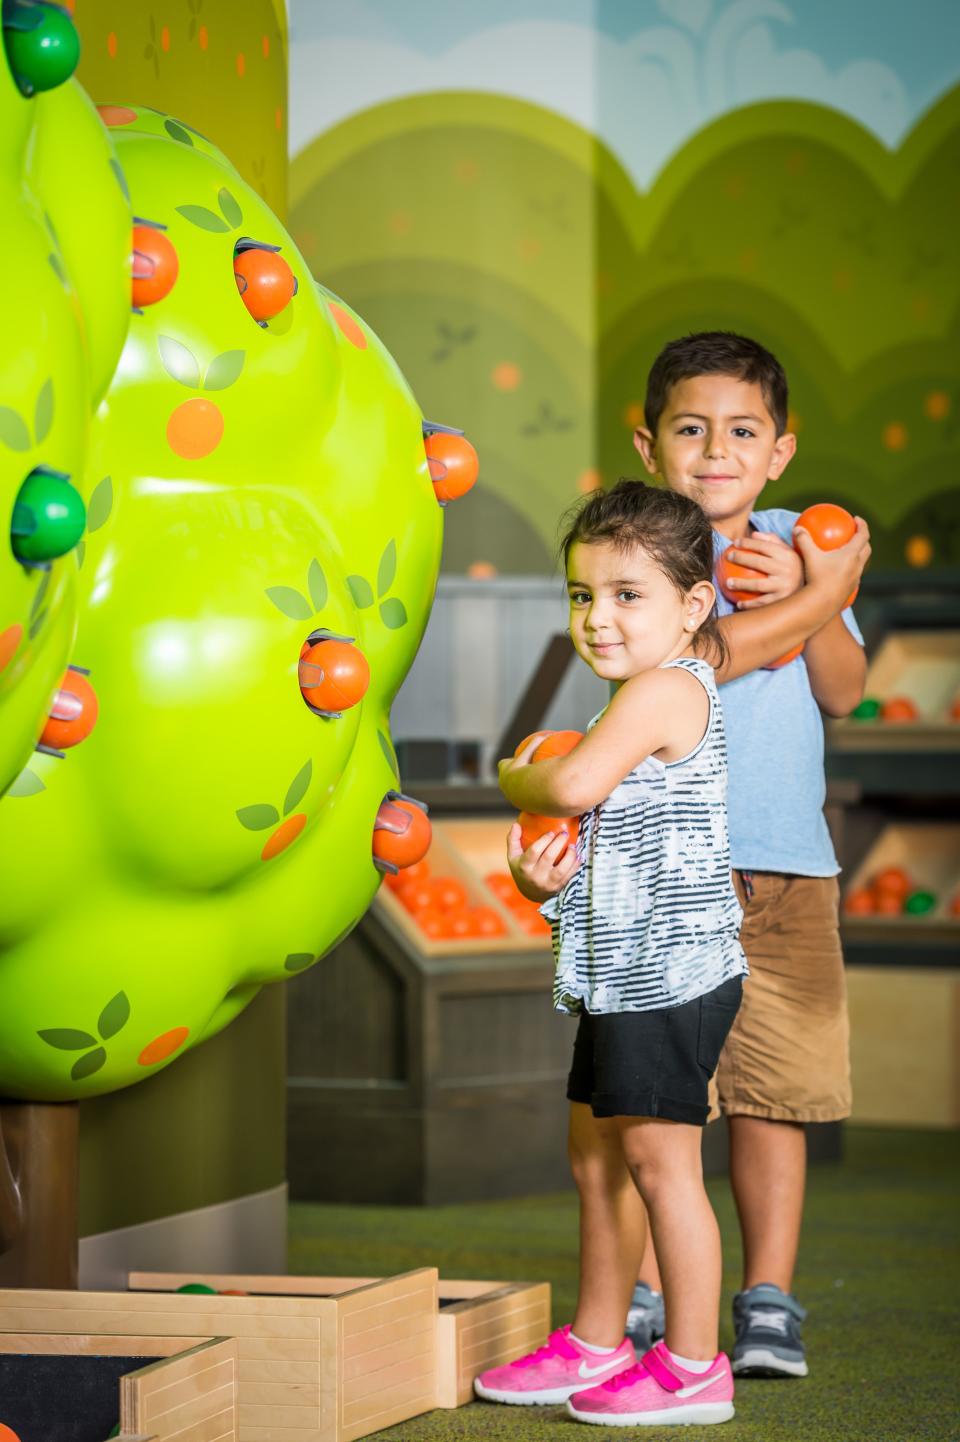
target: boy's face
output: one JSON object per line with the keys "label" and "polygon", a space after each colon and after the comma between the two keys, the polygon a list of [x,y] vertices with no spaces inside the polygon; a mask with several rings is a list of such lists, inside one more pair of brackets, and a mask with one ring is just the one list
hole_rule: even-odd
{"label": "boy's face", "polygon": [[669,488],[697,500],[717,530],[733,539],[744,535],[754,503],[768,481],[779,478],[795,451],[796,437],[788,432],[778,437],[760,385],[723,374],[705,374],[682,380],[671,388],[655,434],[642,427],[635,432],[634,442],[650,475],[659,475]]}

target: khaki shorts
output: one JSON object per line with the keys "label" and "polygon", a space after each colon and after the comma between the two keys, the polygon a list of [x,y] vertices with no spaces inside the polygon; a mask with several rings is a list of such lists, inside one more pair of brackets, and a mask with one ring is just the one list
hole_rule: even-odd
{"label": "khaki shorts", "polygon": [[818,878],[757,872],[749,873],[753,895],[747,895],[742,873],[734,871],[734,885],[745,914],[740,937],[751,971],[745,980],[741,1007],[725,1044],[711,1090],[711,1117],[718,1103],[720,1113],[796,1122],[824,1122],[842,1119],[850,1113],[849,1029],[844,968],[839,936],[839,889],[836,877]]}

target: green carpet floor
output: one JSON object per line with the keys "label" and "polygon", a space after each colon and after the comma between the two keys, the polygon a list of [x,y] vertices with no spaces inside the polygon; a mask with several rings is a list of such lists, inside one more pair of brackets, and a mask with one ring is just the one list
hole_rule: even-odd
{"label": "green carpet floor", "polygon": [[[634,1436],[655,1439],[735,1436],[745,1442],[956,1442],[960,1439],[960,1369],[957,1364],[960,1279],[957,1244],[960,1227],[960,1139],[954,1134],[892,1132],[849,1129],[844,1163],[812,1167],[796,1292],[810,1313],[805,1331],[811,1375],[803,1381],[743,1381],[737,1388],[735,1421],[719,1429],[587,1429],[569,1419],[562,1408],[517,1408],[475,1403],[454,1411],[436,1411],[378,1434],[384,1442],[558,1442],[562,1439]],[[303,1274],[386,1275],[435,1264],[442,1276],[552,1282],[555,1325],[569,1320],[575,1302],[577,1229],[576,1197],[564,1194],[515,1201],[421,1209],[293,1204],[290,1209],[290,1271]],[[719,1180],[708,1184],[724,1237],[725,1281],[720,1345],[730,1347],[729,1298],[738,1285],[738,1233],[729,1185]]]}

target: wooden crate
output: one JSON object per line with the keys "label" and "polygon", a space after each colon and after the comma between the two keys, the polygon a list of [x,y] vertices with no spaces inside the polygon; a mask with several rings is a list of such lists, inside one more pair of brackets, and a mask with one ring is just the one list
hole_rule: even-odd
{"label": "wooden crate", "polygon": [[386,885],[382,885],[374,904],[383,918],[426,957],[550,951],[551,941],[549,934],[531,935],[520,927],[510,911],[485,884],[484,877],[491,872],[507,872],[506,837],[513,816],[501,815],[489,818],[470,818],[432,822],[433,838],[427,859],[432,874],[452,876],[466,887],[469,904],[489,906],[500,916],[506,929],[502,936],[462,939],[431,939],[420,929],[415,919]]}
{"label": "wooden crate", "polygon": [[916,722],[890,723],[879,720],[861,722],[848,717],[830,724],[830,744],[832,748],[860,750],[935,749],[960,749],[960,722],[950,720],[951,703],[960,695],[960,631],[895,631],[885,638],[868,669],[864,695],[882,701],[901,696],[910,698],[918,708],[919,716]]}
{"label": "wooden crate", "polygon": [[960,1121],[960,970],[855,966],[847,969],[847,978],[851,1028],[851,1060],[853,1084],[852,1122],[888,1126],[956,1127]]}
{"label": "wooden crate", "polygon": [[845,892],[868,886],[875,873],[888,867],[902,867],[909,875],[916,889],[930,890],[938,897],[936,907],[924,915],[843,915],[844,936],[853,939],[882,937],[891,940],[902,940],[907,946],[912,938],[954,937],[960,940],[960,917],[952,916],[949,909],[951,899],[960,889],[960,825],[945,823],[893,823],[886,826],[847,882]]}
{"label": "wooden crate", "polygon": [[437,1270],[426,1268],[388,1279],[367,1282],[333,1296],[247,1296],[191,1295],[156,1292],[71,1292],[47,1290],[0,1290],[0,1331],[181,1337],[234,1337],[237,1345],[238,1442],[349,1442],[434,1408],[437,1390]]}
{"label": "wooden crate", "polygon": [[[151,1335],[93,1335],[40,1332],[0,1333],[0,1354],[23,1356],[147,1357],[155,1359],[119,1378],[118,1412],[121,1442],[126,1438],[164,1442],[237,1442],[237,1342],[231,1338],[174,1338]],[[67,1415],[75,1398],[57,1396]],[[0,1397],[0,1417],[5,1413]]]}
{"label": "wooden crate", "polygon": [[[526,1354],[544,1342],[550,1330],[550,1287],[548,1283],[509,1283],[468,1280],[441,1280],[436,1320],[437,1380],[436,1407],[455,1408],[473,1399],[473,1379],[481,1372]],[[201,1282],[218,1290],[237,1289],[254,1295],[309,1296],[330,1296],[373,1283],[373,1279],[290,1276],[177,1274],[136,1272],[129,1275],[130,1289],[168,1292],[188,1282]]]}

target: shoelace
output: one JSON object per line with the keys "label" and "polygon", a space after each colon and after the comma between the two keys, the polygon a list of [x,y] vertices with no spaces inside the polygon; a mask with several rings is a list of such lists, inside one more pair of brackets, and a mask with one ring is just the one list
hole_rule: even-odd
{"label": "shoelace", "polygon": [[572,1360],[578,1355],[566,1340],[562,1333],[554,1333],[548,1338],[547,1342],[533,1353],[516,1360],[510,1364],[513,1368],[524,1369],[554,1358],[562,1358],[566,1360]]}
{"label": "shoelace", "polygon": [[789,1323],[789,1315],[787,1311],[767,1308],[755,1307],[748,1310],[748,1325],[779,1331],[786,1334]]}
{"label": "shoelace", "polygon": [[605,1390],[614,1393],[640,1380],[649,1374],[642,1362],[638,1362],[601,1385]]}

